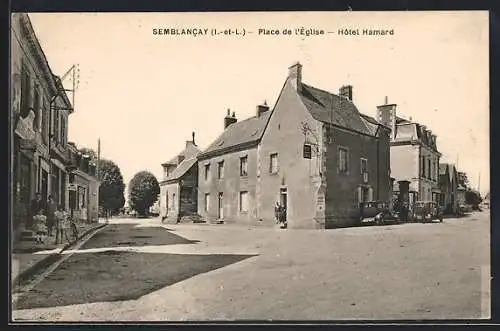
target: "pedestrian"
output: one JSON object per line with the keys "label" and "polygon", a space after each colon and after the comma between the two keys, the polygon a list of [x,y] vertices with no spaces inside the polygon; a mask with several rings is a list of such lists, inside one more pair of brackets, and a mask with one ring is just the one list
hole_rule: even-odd
{"label": "pedestrian", "polygon": [[278,202],[276,202],[275,208],[275,212],[276,224],[279,224],[281,219],[281,214],[280,216],[281,208],[280,203]]}
{"label": "pedestrian", "polygon": [[280,219],[281,227],[282,229],[286,229],[287,227],[286,210],[286,207],[282,206],[280,208]]}
{"label": "pedestrian", "polygon": [[55,211],[54,215],[56,232],[56,236],[55,243],[58,244],[62,244],[63,242],[63,237],[67,239],[68,217],[69,217],[62,204],[60,206],[59,204],[57,211]]}
{"label": "pedestrian", "polygon": [[55,213],[57,209],[57,206],[54,201],[51,195],[48,195],[48,200],[46,204],[47,227],[47,233],[50,238],[53,234],[53,230],[55,226]]}
{"label": "pedestrian", "polygon": [[31,201],[29,222],[28,227],[32,227],[34,225],[33,221],[33,217],[37,215],[38,214],[40,210],[45,210],[45,204],[43,200],[42,201],[42,196],[38,191],[35,195],[35,199]]}
{"label": "pedestrian", "polygon": [[46,222],[47,218],[44,214],[44,210],[40,209],[37,214],[33,217],[33,230],[35,231],[36,235],[36,243],[44,243],[45,238],[47,231]]}

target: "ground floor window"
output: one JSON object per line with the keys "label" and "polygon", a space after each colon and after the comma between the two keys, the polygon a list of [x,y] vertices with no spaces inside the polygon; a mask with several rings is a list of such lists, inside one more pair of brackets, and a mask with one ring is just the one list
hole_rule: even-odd
{"label": "ground floor window", "polygon": [[240,212],[248,212],[248,192],[246,191],[241,191],[239,196],[239,200]]}

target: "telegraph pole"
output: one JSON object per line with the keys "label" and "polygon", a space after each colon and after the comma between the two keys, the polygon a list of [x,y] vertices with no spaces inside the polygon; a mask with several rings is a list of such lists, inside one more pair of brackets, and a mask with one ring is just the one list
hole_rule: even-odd
{"label": "telegraph pole", "polygon": [[481,174],[479,171],[478,182],[478,191],[480,194],[480,184]]}

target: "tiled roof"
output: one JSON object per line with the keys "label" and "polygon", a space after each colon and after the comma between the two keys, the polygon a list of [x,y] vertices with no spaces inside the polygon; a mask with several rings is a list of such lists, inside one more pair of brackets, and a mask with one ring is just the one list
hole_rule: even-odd
{"label": "tiled roof", "polygon": [[185,149],[182,151],[176,156],[170,160],[162,164],[163,165],[177,165],[179,164],[178,159],[179,156],[183,156],[185,160],[186,159],[191,158],[196,156],[201,152],[196,145],[190,142],[189,141],[186,145]]}
{"label": "tiled roof", "polygon": [[259,117],[255,116],[242,121],[234,123],[227,127],[221,135],[205,150],[198,156],[200,157],[207,156],[216,153],[221,152],[228,149],[235,148],[239,146],[253,143],[257,143],[261,139],[268,122],[273,111],[270,110],[265,112]]}
{"label": "tiled roof", "polygon": [[178,179],[184,175],[196,162],[197,160],[196,156],[195,156],[188,159],[184,159],[165,180],[165,181],[169,181]]}
{"label": "tiled roof", "polygon": [[357,108],[350,100],[328,92],[302,83],[302,88],[299,94],[303,103],[315,119],[326,123],[330,123],[348,129],[373,136],[372,130],[368,127],[366,119],[364,120]]}
{"label": "tiled roof", "polygon": [[379,125],[383,125],[376,120],[372,117],[360,113],[361,116],[363,121],[365,122],[365,124],[370,131],[372,135],[376,135],[377,133],[377,129]]}

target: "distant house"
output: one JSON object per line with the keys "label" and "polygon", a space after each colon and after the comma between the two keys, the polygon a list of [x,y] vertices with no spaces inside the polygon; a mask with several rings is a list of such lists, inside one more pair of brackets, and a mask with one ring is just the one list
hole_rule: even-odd
{"label": "distant house", "polygon": [[257,205],[258,175],[258,147],[271,113],[267,105],[257,106],[257,113],[254,117],[238,122],[234,112],[227,110],[227,114],[224,120],[224,131],[213,143],[198,156],[198,212],[206,221],[220,221],[240,223],[255,223],[259,216]]}
{"label": "distant house", "polygon": [[195,136],[193,132],[191,141],[187,141],[184,150],[171,160],[162,164],[163,170],[163,179],[160,183],[160,197],[158,202],[158,206],[161,217],[168,222],[177,222],[184,216],[196,215],[197,211],[197,189],[198,177],[197,156],[200,152],[195,142]]}
{"label": "distant house", "polygon": [[69,183],[68,187],[69,195],[69,205],[71,216],[76,219],[87,221],[97,222],[99,217],[99,189],[100,183],[97,177],[96,169],[96,165],[89,155],[84,155],[79,151],[74,143],[68,142],[69,160],[67,167],[69,174]]}
{"label": "distant house", "polygon": [[457,200],[458,177],[456,169],[453,164],[441,163],[443,164],[439,164],[439,187],[441,192],[440,197],[440,205],[443,210],[445,214],[457,214],[459,206]]}
{"label": "distant house", "polygon": [[390,192],[389,163],[389,129],[368,116],[361,114],[353,102],[353,86],[343,86],[337,95],[305,84],[302,80],[302,65],[298,63],[289,68],[288,76],[272,112],[266,104],[257,106],[256,115],[239,123],[229,112],[224,120],[224,132],[198,157],[199,181],[198,208],[200,214],[209,220],[272,226],[275,222],[275,204],[279,203],[286,208],[286,216],[289,228],[325,228],[351,225],[359,220],[359,202],[375,200],[388,201]]}
{"label": "distant house", "polygon": [[387,103],[383,105],[377,106],[378,120],[383,124],[391,128],[391,137],[390,162],[391,176],[395,178],[395,182],[404,181],[410,181],[409,188],[410,192],[409,196],[410,204],[417,200],[424,201],[434,201],[439,204],[440,198],[440,191],[438,183],[439,179],[439,160],[442,154],[438,151],[436,135],[431,132],[425,125],[401,118],[396,115],[397,104],[389,104]]}

